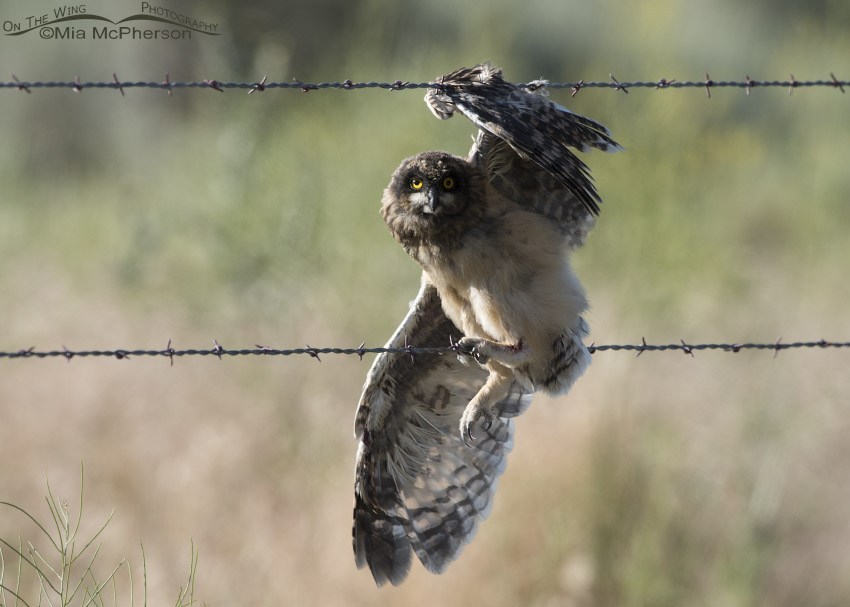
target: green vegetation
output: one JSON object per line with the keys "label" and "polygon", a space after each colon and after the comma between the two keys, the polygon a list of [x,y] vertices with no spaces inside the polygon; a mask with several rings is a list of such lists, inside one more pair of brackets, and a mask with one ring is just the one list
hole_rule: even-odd
{"label": "green vegetation", "polygon": [[[80,494],[75,521],[69,502],[55,497],[48,482],[46,500],[50,516],[50,523],[43,523],[27,510],[10,502],[0,502],[0,507],[15,514],[35,529],[37,537],[25,541],[19,536],[16,546],[0,536],[0,606],[13,605],[45,605],[66,607],[77,605],[83,607],[128,604],[132,607],[136,599],[133,582],[133,570],[128,560],[124,559],[110,569],[105,578],[100,575],[101,566],[98,559],[102,546],[98,541],[111,520],[112,514],[88,540],[79,536],[83,515],[83,478],[81,469]],[[179,591],[174,606],[189,607],[194,604],[194,585],[198,554],[193,546],[188,581]],[[147,572],[143,546],[140,546],[143,573],[142,582],[142,605],[147,605]],[[118,577],[126,577],[126,586],[119,591]],[[11,557],[8,567],[3,548]],[[46,549],[37,547],[45,541]]]}

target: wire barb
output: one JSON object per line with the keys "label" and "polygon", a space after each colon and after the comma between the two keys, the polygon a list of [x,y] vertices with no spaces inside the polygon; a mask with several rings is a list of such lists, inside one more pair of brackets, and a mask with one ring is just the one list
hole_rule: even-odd
{"label": "wire barb", "polygon": [[571,88],[571,97],[575,97],[579,92],[584,85],[584,80],[579,80],[578,82],[574,84]]}
{"label": "wire barb", "polygon": [[209,80],[211,79],[206,79],[201,81],[210,88],[219,92],[225,92],[221,87],[220,83],[215,79]]}
{"label": "wire barb", "polygon": [[248,92],[249,95],[255,92],[262,92],[266,90],[266,85],[267,77],[265,74],[260,81],[254,84]]}
{"label": "wire barb", "polygon": [[615,90],[620,90],[627,95],[629,93],[627,85],[620,82],[615,78],[613,74],[609,74],[609,75],[615,86]]}
{"label": "wire barb", "polygon": [[708,71],[705,74],[705,80],[703,84],[705,88],[707,96],[710,100],[711,97],[711,87],[715,85],[714,81],[712,81],[710,77]]}
{"label": "wire barb", "polygon": [[308,92],[313,90],[317,90],[319,89],[318,85],[310,83],[304,83],[297,79],[293,79],[292,84],[298,88],[303,92]]}
{"label": "wire barb", "polygon": [[173,339],[169,338],[165,352],[165,355],[169,357],[170,361],[170,366],[173,367],[174,363],[174,359],[175,351],[172,345],[172,340]]}
{"label": "wire barb", "polygon": [[415,364],[416,360],[415,359],[415,349],[412,345],[408,343],[408,338],[409,337],[405,336],[405,344],[403,349],[409,354],[411,363]]}
{"label": "wire barb", "polygon": [[15,74],[12,74],[12,77],[15,83],[16,83],[16,87],[18,90],[22,90],[29,94],[31,93],[31,91],[28,86],[24,85],[17,77]]}
{"label": "wire barb", "polygon": [[120,92],[123,98],[125,94],[122,86],[115,72],[112,73],[114,84],[115,82],[115,88],[117,88]]}

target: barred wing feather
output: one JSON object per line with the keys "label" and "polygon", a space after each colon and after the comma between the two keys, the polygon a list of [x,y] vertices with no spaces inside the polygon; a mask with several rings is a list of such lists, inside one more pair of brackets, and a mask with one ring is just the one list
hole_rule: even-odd
{"label": "barred wing feather", "polygon": [[[430,572],[442,572],[474,535],[479,521],[488,516],[499,475],[505,470],[506,457],[513,445],[513,418],[529,407],[531,397],[517,383],[495,409],[498,416],[490,426],[475,428],[476,441],[471,446],[463,442],[457,430],[463,410],[485,381],[488,373],[477,365],[464,366],[453,354],[411,357],[406,354],[382,354],[376,359],[368,375],[355,419],[355,432],[360,440],[356,461],[353,543],[357,567],[368,566],[377,584],[400,584],[409,572],[412,551]],[[462,334],[444,314],[436,290],[425,282],[409,313],[386,346],[444,346]]]}

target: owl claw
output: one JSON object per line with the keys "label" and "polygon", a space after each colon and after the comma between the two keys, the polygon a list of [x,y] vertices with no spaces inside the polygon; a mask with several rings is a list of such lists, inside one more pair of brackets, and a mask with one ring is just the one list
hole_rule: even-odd
{"label": "owl claw", "polygon": [[467,446],[472,446],[471,443],[477,439],[473,434],[473,429],[480,420],[484,420],[482,427],[485,432],[491,429],[493,422],[493,414],[488,407],[486,408],[477,403],[471,403],[466,408],[460,420],[460,431],[462,439]]}
{"label": "owl claw", "polygon": [[[469,337],[463,337],[457,344],[457,349],[461,356],[465,358],[474,358],[479,364],[484,365],[489,361],[490,356],[484,352],[487,344],[485,340],[479,338]],[[467,365],[463,360],[460,361]]]}

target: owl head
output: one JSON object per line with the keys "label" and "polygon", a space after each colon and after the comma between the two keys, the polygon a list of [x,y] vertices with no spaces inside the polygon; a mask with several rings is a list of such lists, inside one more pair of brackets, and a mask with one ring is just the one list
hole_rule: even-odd
{"label": "owl head", "polygon": [[442,248],[458,245],[469,228],[477,222],[485,210],[485,206],[480,199],[484,188],[479,173],[465,160],[445,152],[430,151],[405,159],[395,171],[383,195],[381,213],[393,236],[409,252],[421,245],[436,245]]}
{"label": "owl head", "polygon": [[470,183],[470,167],[465,160],[444,152],[426,152],[404,160],[394,173],[385,192],[384,205],[391,204],[411,217],[417,217],[428,223],[440,223],[442,219],[462,213],[468,202],[468,191]]}

